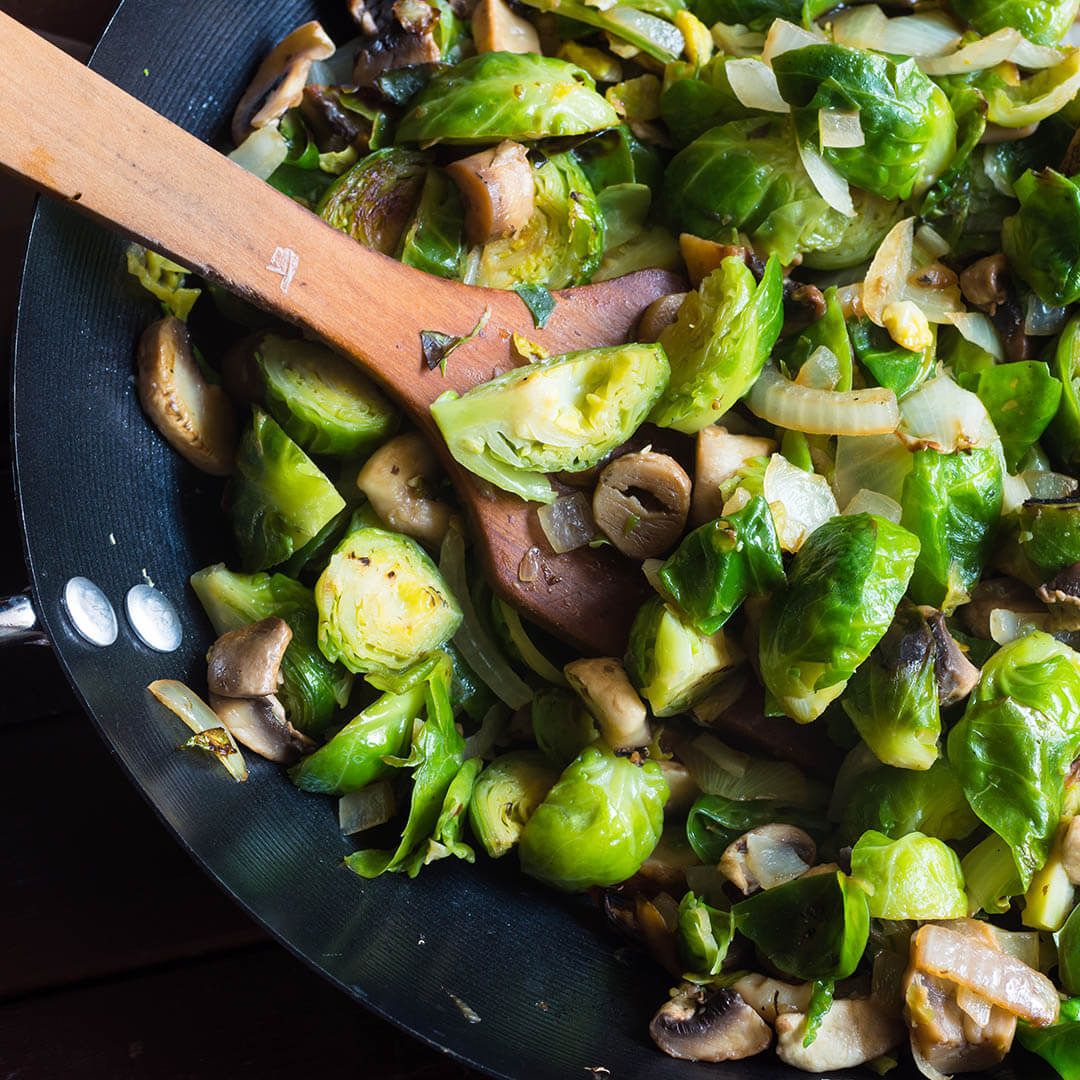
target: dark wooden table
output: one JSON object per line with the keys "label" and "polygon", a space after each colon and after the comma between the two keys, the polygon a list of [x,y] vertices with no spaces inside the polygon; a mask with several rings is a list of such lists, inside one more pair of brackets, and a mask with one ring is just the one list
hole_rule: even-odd
{"label": "dark wooden table", "polygon": [[[0,652],[0,761],[4,761],[0,795],[0,1080],[82,1080],[86,1078],[140,1078],[150,1080],[201,1080],[341,1075],[439,1080],[473,1075],[351,1003],[265,935],[190,862],[122,774],[80,710],[47,647],[23,647]],[[0,424],[0,596],[21,590],[26,582],[14,504],[7,437],[8,347],[22,251],[33,198],[0,177],[0,379],[4,398]],[[0,0],[0,9],[37,28],[86,44],[95,40],[113,7],[112,0]]]}

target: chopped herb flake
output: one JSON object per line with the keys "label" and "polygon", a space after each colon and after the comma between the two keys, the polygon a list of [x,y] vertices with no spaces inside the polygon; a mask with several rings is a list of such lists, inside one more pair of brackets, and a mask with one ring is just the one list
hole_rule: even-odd
{"label": "chopped herb flake", "polygon": [[491,316],[490,308],[486,308],[473,328],[467,335],[456,337],[439,331],[427,330],[421,331],[420,335],[423,358],[426,365],[431,371],[438,367],[444,375],[449,357],[458,348],[478,336],[483,330]]}
{"label": "chopped herb flake", "polygon": [[526,284],[514,285],[514,290],[529,309],[532,315],[536,328],[544,328],[556,306],[556,299],[546,287],[540,285]]}

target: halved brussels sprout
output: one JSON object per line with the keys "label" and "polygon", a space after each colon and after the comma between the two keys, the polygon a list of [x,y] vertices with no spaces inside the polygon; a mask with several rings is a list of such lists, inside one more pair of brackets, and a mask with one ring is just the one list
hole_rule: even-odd
{"label": "halved brussels sprout", "polygon": [[759,827],[777,823],[796,826],[817,838],[823,837],[829,829],[824,813],[788,804],[781,800],[757,798],[739,799],[707,794],[698,797],[691,807],[686,820],[687,839],[700,860],[706,864],[717,865],[728,846],[739,837]]}
{"label": "halved brussels sprout", "polygon": [[274,420],[260,409],[254,408],[251,424],[242,437],[237,455],[236,468],[227,490],[227,501],[235,539],[245,570],[262,570],[281,563],[315,537],[345,506],[345,501],[328,478]]}
{"label": "halved brussels sprout", "polygon": [[457,187],[442,170],[432,168],[428,172],[414,218],[404,235],[400,257],[403,263],[442,277],[459,278],[464,252],[464,211]]}
{"label": "halved brussels sprout", "polygon": [[665,83],[660,102],[661,115],[677,145],[684,146],[718,125],[746,118],[750,112],[734,94],[725,70],[729,57],[717,56],[710,60],[695,74],[689,64],[685,77],[671,79],[665,72]]}
{"label": "halved brussels sprout", "polygon": [[318,343],[268,334],[259,341],[255,356],[262,377],[264,401],[268,410],[289,436],[310,453],[346,456],[359,455],[393,433],[399,422],[398,412],[357,366]]}
{"label": "halved brussels sprout", "polygon": [[510,289],[522,284],[540,284],[552,289],[587,283],[598,266],[604,249],[604,219],[597,199],[581,167],[571,153],[551,155],[532,167],[535,198],[533,214],[528,223],[511,237],[488,242],[466,261],[465,277],[470,283],[493,288]]}
{"label": "halved brussels sprout", "polygon": [[669,366],[663,348],[658,345],[628,345],[580,351],[546,359],[509,371],[461,395],[447,391],[430,408],[454,458],[464,467],[501,488],[531,501],[552,502],[556,495],[544,473],[562,471],[579,472],[592,467],[635,432],[668,382]]}
{"label": "halved brussels sprout", "polygon": [[1045,45],[1056,45],[1063,37],[1077,16],[1078,0],[950,0],[949,5],[953,11],[982,35],[988,35],[998,30],[1008,28],[1019,30],[1028,40]]}
{"label": "halved brussels sprout", "polygon": [[928,448],[913,453],[911,470],[903,483],[901,523],[919,539],[921,546],[908,591],[913,601],[952,611],[978,579],[990,555],[1001,511],[1003,486],[1000,458],[995,450],[978,448],[946,454]]}
{"label": "halved brussels sprout", "polygon": [[469,808],[469,822],[474,835],[490,857],[498,858],[506,854],[518,841],[527,822],[559,777],[559,772],[539,750],[522,750],[503,755],[486,766],[477,780]]}
{"label": "halved brussels sprout", "polygon": [[1028,171],[1015,182],[1014,190],[1021,207],[1015,216],[1006,219],[1002,227],[1002,242],[1011,269],[1031,287],[1042,301],[1051,306],[1064,306],[1080,300],[1080,187],[1076,178],[1070,179],[1048,167],[1039,173]]}
{"label": "halved brussels sprout", "polygon": [[695,0],[690,6],[692,10],[709,25],[718,22],[743,25],[752,30],[767,30],[776,18],[796,23],[812,21],[835,5],[829,0]]}
{"label": "halved brussels sprout", "polygon": [[579,755],[582,750],[599,737],[595,721],[577,694],[558,687],[547,687],[534,694],[531,706],[532,729],[536,744],[551,762],[560,769],[564,768]]}
{"label": "halved brussels sprout", "polygon": [[1053,367],[1063,389],[1058,410],[1046,432],[1046,442],[1053,455],[1073,473],[1080,464],[1080,315],[1074,315],[1066,325],[1056,345]]}
{"label": "halved brussels sprout", "polygon": [[565,891],[581,891],[594,886],[612,886],[631,877],[654,850],[663,828],[663,809],[668,797],[668,787],[657,762],[635,763],[629,757],[619,756],[599,742],[586,748],[567,768],[528,821],[520,838],[519,851],[522,869],[528,875]]}
{"label": "halved brussels sprout", "polygon": [[856,358],[877,384],[893,390],[899,400],[929,378],[934,369],[935,350],[933,346],[917,352],[906,349],[893,342],[887,331],[875,325],[866,316],[848,322],[848,330]]}
{"label": "halved brussels sprout", "polygon": [[772,256],[759,283],[742,259],[731,255],[684,299],[675,322],[663,330],[659,339],[671,364],[671,376],[664,394],[654,407],[650,418],[658,425],[693,434],[716,421],[749,390],[758,377],[778,337],[783,323],[783,272],[778,258]]}
{"label": "halved brussels sprout", "polygon": [[319,614],[319,646],[328,658],[341,661],[349,670],[360,673],[392,673],[402,671],[452,638],[462,620],[462,612],[431,559],[412,538],[366,526],[353,532],[341,543],[314,588]]}
{"label": "halved brussels sprout", "polygon": [[658,597],[653,597],[640,609],[631,629],[625,665],[631,680],[658,718],[685,712],[704,697],[722,676],[743,659],[741,651],[720,629],[707,637],[682,620],[676,612]]}
{"label": "halved brussels sprout", "polygon": [[625,124],[618,127],[602,132],[580,142],[573,151],[594,191],[599,193],[606,187],[623,184],[644,184],[654,191],[658,189],[662,180],[663,163],[657,150],[637,139]]}
{"label": "halved brussels sprout", "polygon": [[562,60],[530,53],[491,52],[474,56],[435,76],[412,102],[412,106],[399,123],[396,136],[398,142],[475,144],[509,139],[520,141],[579,135],[618,125],[618,117],[613,107],[596,91],[594,81],[582,68]]}
{"label": "halved brussels sprout", "polygon": [[967,915],[968,905],[960,862],[955,852],[939,839],[914,831],[894,841],[877,831],[868,831],[856,842],[851,855],[852,875],[868,888],[870,914],[873,918],[900,920],[957,919]]}
{"label": "halved brussels sprout", "polygon": [[721,125],[705,133],[673,157],[666,172],[663,204],[672,230],[722,242],[735,242],[739,233],[747,235],[758,252],[777,255],[783,264],[790,264],[802,253],[807,265],[839,269],[860,264],[870,258],[895,221],[894,205],[855,191],[856,218],[849,218],[829,206],[814,187],[799,158],[792,121],[788,118],[757,117]]}
{"label": "halved brussels sprout", "polygon": [[946,168],[956,151],[957,124],[946,94],[923,73],[914,59],[898,62],[880,54],[833,44],[819,44],[788,51],[774,58],[772,65],[782,97],[792,105],[798,133],[803,142],[819,147],[819,117],[822,110],[857,111],[866,144],[855,148],[821,147],[821,154],[848,182],[887,199],[905,199],[925,193]]}
{"label": "halved brussels sprout", "polygon": [[1029,500],[1019,509],[1017,523],[1020,549],[1040,582],[1049,578],[1080,560],[1080,501],[1072,497],[1061,500]]}
{"label": "halved brussels sprout", "polygon": [[861,514],[836,517],[816,528],[796,555],[790,570],[788,587],[772,596],[761,622],[759,655],[762,680],[782,711],[800,723],[808,723],[820,715],[842,692],[853,672],[867,657],[888,628],[909,581],[919,550],[919,541],[911,532],[877,515]]}
{"label": "halved brussels sprout", "polygon": [[427,159],[423,154],[404,148],[387,148],[366,156],[340,177],[326,192],[317,209],[319,216],[334,228],[345,233],[365,246],[389,255],[397,253],[405,229],[417,208],[428,171]]}
{"label": "halved brussels sprout", "polygon": [[687,971],[704,979],[719,974],[734,934],[734,919],[731,911],[723,911],[711,906],[692,892],[687,892],[680,902],[678,920],[678,938],[679,954]]}

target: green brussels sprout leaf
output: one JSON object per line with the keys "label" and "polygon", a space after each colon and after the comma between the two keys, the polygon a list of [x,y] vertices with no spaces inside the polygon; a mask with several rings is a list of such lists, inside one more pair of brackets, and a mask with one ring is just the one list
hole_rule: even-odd
{"label": "green brussels sprout leaf", "polygon": [[723,911],[709,905],[691,891],[686,893],[679,904],[678,919],[678,945],[680,957],[688,973],[701,980],[719,975],[734,934],[734,919],[730,911]]}
{"label": "green brussels sprout leaf", "polygon": [[469,808],[469,820],[473,834],[491,858],[500,858],[516,845],[526,824],[559,777],[558,771],[540,750],[520,750],[498,757],[484,768],[477,781]]}
{"label": "green brussels sprout leaf", "polygon": [[532,700],[531,715],[533,734],[537,745],[551,763],[561,770],[577,757],[584,748],[597,739],[598,733],[594,720],[577,694],[559,687],[548,687],[537,692]]}
{"label": "green brussels sprout leaf", "polygon": [[443,171],[431,167],[427,174],[415,214],[403,237],[400,258],[403,263],[442,277],[456,279],[460,276],[464,254],[464,211],[457,187]]}
{"label": "green brussels sprout leaf", "polygon": [[726,848],[741,835],[762,825],[777,823],[790,824],[803,829],[816,838],[822,838],[828,831],[828,824],[823,814],[801,807],[786,804],[783,800],[763,799],[736,800],[716,795],[702,795],[694,802],[687,816],[686,828],[687,838],[695,854],[706,864],[718,864]]}
{"label": "green brussels sprout leaf", "polygon": [[851,857],[852,874],[867,889],[869,911],[873,918],[900,920],[954,919],[967,916],[968,908],[960,862],[954,851],[939,839],[915,832],[907,834],[894,841],[878,831],[867,831],[855,845]]}

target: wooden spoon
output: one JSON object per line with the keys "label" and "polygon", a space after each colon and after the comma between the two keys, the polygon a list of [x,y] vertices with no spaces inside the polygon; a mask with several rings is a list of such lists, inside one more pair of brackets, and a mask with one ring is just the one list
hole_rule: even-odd
{"label": "wooden spoon", "polygon": [[[0,68],[0,166],[259,306],[312,332],[374,376],[439,448],[470,522],[473,537],[494,590],[535,621],[584,652],[621,653],[630,621],[647,590],[639,567],[607,547],[554,555],[539,528],[534,507],[473,478],[450,458],[430,416],[429,405],[448,388],[461,392],[514,365],[509,349],[511,332],[518,331],[553,353],[625,341],[648,302],[679,289],[681,281],[665,271],[645,271],[604,283],[562,291],[545,329],[535,329],[530,313],[515,293],[475,288],[427,275],[362,246],[9,18],[0,14],[4,61]],[[422,362],[420,331],[468,334],[486,310],[491,313],[483,333],[454,352],[444,375]]]}

